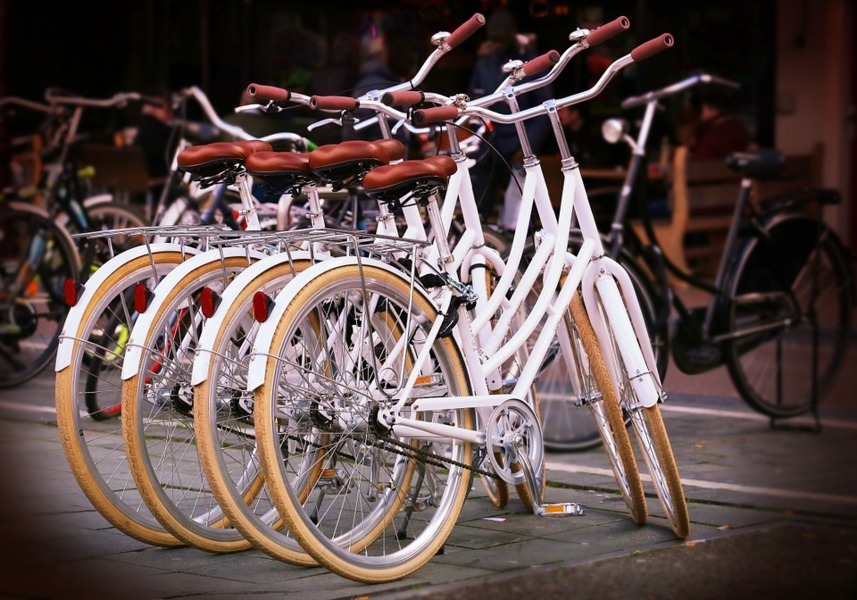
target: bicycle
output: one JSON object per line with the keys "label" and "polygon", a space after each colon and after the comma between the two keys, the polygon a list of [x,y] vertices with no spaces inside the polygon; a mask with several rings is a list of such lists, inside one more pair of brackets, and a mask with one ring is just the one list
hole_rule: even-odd
{"label": "bicycle", "polygon": [[[168,419],[190,423],[192,405],[164,407],[155,402],[145,403],[144,391],[165,386],[189,388],[190,381],[179,365],[191,363],[199,340],[195,323],[203,323],[192,316],[200,295],[226,293],[220,281],[227,282],[229,273],[235,275],[252,267],[249,252],[243,248],[225,248],[207,258],[202,255],[173,272],[154,292],[157,297],[163,288],[163,298],[155,298],[143,319],[136,323],[132,336],[140,336],[139,342],[131,341],[122,374],[125,380],[123,420],[128,455],[139,487],[144,493],[151,509],[167,527],[188,544],[214,551],[229,551],[245,547],[250,542],[219,526],[218,517],[208,520],[201,513],[219,514],[213,503],[193,514],[187,514],[183,494],[180,482],[170,483],[171,474],[160,470],[149,457],[157,451],[145,432]],[[246,160],[246,169],[264,185],[277,188],[276,193],[308,189],[313,227],[320,231],[326,226],[316,187],[324,183],[340,184],[344,181],[358,180],[366,170],[378,164],[403,159],[405,150],[399,141],[386,139],[376,142],[355,142],[319,148],[304,157],[288,153],[257,153]],[[178,309],[185,306],[191,307],[188,316],[179,319],[191,324],[186,330],[165,331]],[[279,558],[300,564],[310,564],[305,554],[295,543],[293,551],[280,552]],[[248,247],[266,244],[267,234],[248,234],[241,243]],[[305,101],[310,99],[276,89],[277,98],[284,101]],[[177,447],[185,447],[194,441],[168,437],[160,447],[169,448],[174,441]],[[272,91],[264,86],[251,86],[251,96]],[[284,265],[287,271],[300,270],[301,260]],[[422,227],[419,215],[410,211],[415,230]],[[258,509],[260,491],[257,486],[252,494],[256,499],[250,509]],[[431,56],[426,64],[431,65],[443,55],[446,49]],[[207,501],[194,492],[195,506]],[[276,529],[269,520],[263,526],[276,534]],[[176,339],[173,347],[167,342],[159,342],[157,336],[167,340]],[[159,367],[157,378],[152,372],[151,363]],[[389,223],[382,219],[378,228],[390,227]],[[247,491],[242,489],[242,501]]]}
{"label": "bicycle", "polygon": [[[648,242],[658,248],[658,238],[645,205],[639,208],[648,241],[639,239],[624,223],[634,188],[645,184],[641,178],[648,132],[655,112],[662,101],[699,85],[716,85],[736,88],[739,84],[700,72],[665,87],[623,101],[623,109],[646,107],[636,140],[629,136],[626,122],[614,119],[605,123],[605,138],[613,143],[624,140],[632,148],[632,157],[611,227],[611,254],[624,253],[626,266],[634,263],[636,272],[655,274],[649,281],[657,291],[650,300],[659,309],[658,335],[666,340],[670,304],[676,311],[670,348],[676,366],[686,374],[701,373],[725,364],[737,391],[750,407],[774,420],[811,413],[817,417],[817,405],[841,368],[847,345],[851,309],[855,304],[854,277],[849,256],[837,235],[818,217],[812,217],[807,209],[814,204],[823,206],[841,201],[835,190],[809,188],[761,199],[752,197],[754,182],[776,179],[785,161],[781,153],[771,150],[752,150],[731,154],[724,162],[742,177],[722,254],[713,281],[706,280],[675,264],[664,252],[638,251]],[[707,306],[688,308],[670,287],[664,272],[712,295]]]}
{"label": "bicycle", "polygon": [[[483,460],[473,449],[481,445],[496,474],[509,483],[528,486],[536,512],[577,514],[579,506],[543,504],[541,427],[533,407],[523,401],[581,282],[584,300],[611,383],[630,417],[669,521],[678,537],[688,535],[687,507],[657,403],[663,399],[653,357],[631,283],[618,264],[604,256],[579,173],[560,134],[566,188],[559,218],[553,214],[537,159],[525,158],[526,181],[519,226],[508,265],[479,242],[481,223],[473,207],[472,190],[447,188],[447,196],[460,199],[467,231],[452,253],[440,236],[426,254],[413,259],[436,270],[433,278],[404,274],[393,263],[357,257],[325,260],[297,275],[279,292],[258,331],[248,369],[248,389],[254,391],[255,434],[266,483],[291,533],[311,556],[336,573],[359,581],[376,582],[400,578],[427,562],[441,547],[452,528],[469,490],[470,473]],[[463,114],[476,114],[501,123],[513,123],[545,113],[558,128],[557,108],[592,98],[622,68],[673,44],[667,33],[614,62],[591,90],[508,116],[457,99],[450,106],[414,111],[416,125],[452,120]],[[364,190],[380,198],[399,198],[407,192],[426,204],[434,228],[444,228],[435,192],[447,183],[437,170],[407,163],[375,169],[364,178]],[[521,285],[508,297],[534,202],[544,228],[541,247],[521,278]],[[502,365],[524,345],[544,314],[549,316],[528,360],[508,394],[503,391]],[[504,344],[509,324],[544,266],[543,291],[523,327]],[[490,298],[485,293],[483,278],[469,278],[470,266],[484,264],[489,256],[503,272]],[[572,206],[586,238],[577,257],[566,252]],[[616,474],[634,507],[642,495],[629,489],[637,471]],[[309,476],[317,454],[325,461],[321,478]],[[464,160],[455,147],[454,126],[448,125],[454,158]],[[505,308],[492,332],[489,324],[495,311]],[[608,432],[610,437],[626,435],[623,425]],[[475,430],[475,411],[481,413],[482,430]],[[386,452],[386,460],[377,461],[373,448]],[[598,406],[618,412],[618,404]],[[558,292],[565,266],[571,266]],[[308,485],[317,497],[309,502]],[[574,369],[571,349],[565,355]]]}
{"label": "bicycle", "polygon": [[[206,324],[195,351],[192,383],[196,388],[194,408],[194,425],[206,476],[221,505],[230,516],[230,521],[259,547],[274,556],[289,561],[289,557],[283,558],[283,547],[295,542],[271,529],[267,512],[246,503],[241,485],[246,482],[246,474],[258,468],[253,449],[253,437],[241,433],[247,431],[252,402],[240,389],[246,378],[246,348],[250,348],[255,332],[251,314],[257,305],[265,306],[270,296],[285,285],[287,279],[295,275],[296,258],[284,256],[272,256],[246,269],[227,287],[219,301],[219,308]],[[389,235],[402,237],[391,224],[393,212],[413,210],[413,202],[405,199],[380,204],[379,229]],[[510,82],[519,81],[525,74],[533,74],[557,63],[557,53],[547,53],[542,60],[516,66]],[[500,480],[494,486],[495,477],[490,474],[482,478],[492,502],[501,507],[508,499],[506,483]],[[446,156],[424,162],[408,161],[412,164],[423,164],[443,177],[450,176],[455,170],[455,162]],[[348,110],[355,108],[355,100],[351,98],[314,97],[315,107]],[[398,120],[404,116],[369,99],[359,99],[360,107],[377,109],[382,127],[386,131],[385,114]],[[274,102],[287,101],[289,94],[284,89],[260,88],[251,92],[250,96],[265,97]],[[268,169],[288,183],[290,165],[271,160]],[[391,96],[387,103],[398,103],[392,97],[416,95],[423,99],[421,93],[388,91],[370,94],[377,97]],[[417,240],[427,239],[418,217],[411,230]],[[525,503],[533,503],[526,488],[519,485],[518,490]],[[570,52],[546,79],[553,79],[570,56]],[[586,47],[578,45],[572,49],[576,52]],[[349,244],[340,241],[347,249]]]}
{"label": "bicycle", "polygon": [[[67,312],[64,300],[65,279],[85,279],[96,265],[105,260],[111,249],[72,238],[72,233],[107,228],[113,229],[144,224],[136,212],[104,195],[86,198],[85,176],[90,175],[76,164],[73,155],[78,139],[78,131],[84,107],[119,107],[130,101],[147,101],[136,93],[117,94],[108,99],[98,100],[62,95],[49,89],[46,95],[47,105],[12,97],[1,99],[0,104],[7,106],[21,106],[47,114],[42,130],[48,141],[43,148],[42,179],[38,189],[42,190],[44,207],[26,201],[36,194],[36,190],[13,190],[5,192],[2,213],[5,240],[2,273],[0,277],[0,370],[0,387],[17,386],[33,378],[51,362],[57,349],[60,329]],[[132,246],[136,240],[126,236],[116,236],[112,242],[116,248]]]}

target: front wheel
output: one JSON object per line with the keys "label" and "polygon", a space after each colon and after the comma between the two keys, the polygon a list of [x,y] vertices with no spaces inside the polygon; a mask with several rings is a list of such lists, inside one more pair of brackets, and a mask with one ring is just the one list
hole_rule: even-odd
{"label": "front wheel", "polygon": [[573,317],[576,336],[584,350],[577,362],[581,371],[582,395],[594,394],[589,400],[588,406],[595,420],[602,444],[608,457],[621,494],[629,510],[633,521],[640,526],[647,521],[647,507],[641,479],[624,419],[615,390],[610,380],[606,364],[594,331],[579,294],[575,294],[570,306],[570,310]]}
{"label": "front wheel", "polygon": [[41,213],[36,207],[16,205],[0,206],[0,324],[0,388],[18,386],[36,376],[52,361],[58,346],[60,333],[69,309],[64,297],[64,281],[76,277],[80,268],[79,257],[71,239],[64,230],[54,225],[49,215]]}
{"label": "front wheel", "polygon": [[[577,405],[578,401],[568,386],[568,375],[565,371],[559,353],[559,347],[555,337],[554,348],[545,360],[539,375],[538,383],[540,406],[546,449],[557,451],[584,451],[598,447],[602,441],[601,435],[594,423],[584,416]],[[666,322],[659,323],[658,315],[663,299],[655,290],[650,278],[631,254],[621,253],[618,260],[631,278],[651,340],[659,375],[663,380],[668,362],[668,338]],[[582,238],[572,232],[568,249],[576,254],[582,243]],[[528,246],[524,252],[524,264],[528,263],[535,250],[534,246]],[[538,334],[538,329],[533,338]]]}
{"label": "front wheel", "polygon": [[[607,362],[611,380],[637,439],[638,444],[667,520],[675,535],[683,539],[689,535],[690,527],[689,513],[676,462],[658,404],[646,407],[631,380],[637,378],[640,371],[629,369],[626,365],[625,358],[632,364],[645,364],[639,343],[629,320],[623,299],[613,280],[608,280],[587,300],[597,300],[594,309],[599,311],[599,320],[606,324],[607,339],[598,341]],[[623,331],[627,334],[619,338],[616,331]],[[624,358],[620,346],[620,339],[625,353]],[[602,294],[607,294],[608,300],[602,299]],[[606,310],[607,306],[616,307],[612,310]]]}

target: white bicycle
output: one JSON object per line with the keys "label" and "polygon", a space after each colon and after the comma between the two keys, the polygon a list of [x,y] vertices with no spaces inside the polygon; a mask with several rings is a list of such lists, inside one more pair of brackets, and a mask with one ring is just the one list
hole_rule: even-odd
{"label": "white bicycle", "polygon": [[[598,343],[587,342],[585,321],[576,324],[595,376],[599,349],[622,408],[631,413],[633,426],[671,527],[680,538],[689,534],[687,507],[658,406],[663,395],[639,307],[627,274],[604,254],[577,165],[566,146],[555,110],[595,97],[620,69],[672,45],[668,34],[644,44],[612,64],[592,89],[518,113],[500,114],[455,98],[449,107],[414,111],[416,125],[476,114],[500,123],[518,123],[542,114],[552,119],[562,153],[565,182],[559,218],[554,214],[537,159],[527,155],[524,199],[510,259],[506,263],[482,244],[480,219],[466,178],[450,178],[446,197],[458,198],[466,230],[452,251],[441,238],[424,252],[415,252],[406,271],[395,261],[354,256],[323,261],[294,277],[279,293],[259,328],[248,370],[248,389],[254,390],[254,431],[267,486],[291,533],[311,556],[338,574],[357,580],[375,582],[401,578],[428,561],[441,547],[453,527],[468,492],[470,476],[486,456],[496,474],[513,485],[527,485],[537,513],[577,513],[577,506],[542,504],[543,446],[536,408],[525,401],[556,333],[571,373],[582,367],[575,360],[576,333],[565,318],[579,287]],[[426,206],[433,228],[440,230],[455,207],[438,208],[436,194],[448,181],[430,168],[406,163],[373,169],[364,179],[364,189],[380,199],[401,198],[407,193]],[[627,447],[618,447],[625,460],[612,463],[633,514],[639,515],[643,494]],[[539,249],[513,292],[512,288],[533,204],[540,218]],[[504,367],[540,325],[543,330],[516,380],[504,383]],[[529,290],[540,277],[543,289],[526,322],[514,332],[509,329]],[[584,235],[584,244],[576,257],[566,252],[573,213]],[[489,263],[501,274],[490,296],[483,277],[472,277]],[[621,439],[624,427],[605,416],[606,439]],[[591,399],[592,405],[615,417],[620,406]],[[463,160],[455,144],[455,128],[448,125],[454,159]],[[418,278],[415,264],[435,271]]]}

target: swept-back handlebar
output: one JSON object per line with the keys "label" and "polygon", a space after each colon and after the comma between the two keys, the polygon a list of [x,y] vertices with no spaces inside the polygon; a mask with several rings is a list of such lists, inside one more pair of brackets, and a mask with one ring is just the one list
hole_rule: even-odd
{"label": "swept-back handlebar", "polygon": [[[548,113],[548,103],[511,114],[499,113],[473,103],[461,106],[447,106],[414,110],[412,118],[415,124],[422,125],[441,122],[456,118],[460,115],[476,115],[501,124],[512,124]],[[667,33],[642,44],[624,56],[611,63],[593,87],[588,90],[551,102],[552,106],[557,109],[587,101],[601,92],[615,75],[623,68],[635,62],[648,58],[674,45],[674,37]]]}
{"label": "swept-back handlebar", "polygon": [[740,84],[734,81],[704,73],[698,73],[658,90],[654,90],[641,95],[630,97],[623,101],[621,105],[622,109],[628,109],[647,104],[679,93],[697,85],[708,84],[717,85],[733,89],[740,89]]}

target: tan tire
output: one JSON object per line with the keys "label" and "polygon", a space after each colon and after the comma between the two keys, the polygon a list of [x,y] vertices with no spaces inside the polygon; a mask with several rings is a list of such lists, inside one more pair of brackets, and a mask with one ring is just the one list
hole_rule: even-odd
{"label": "tan tire", "polygon": [[[353,580],[374,583],[400,579],[427,563],[441,548],[455,524],[470,487],[471,474],[472,444],[437,438],[421,446],[432,458],[419,461],[415,442],[389,436],[372,417],[373,405],[362,406],[374,388],[392,394],[410,375],[404,367],[420,352],[425,333],[437,319],[436,309],[419,289],[409,298],[410,282],[380,267],[344,265],[301,281],[306,284],[293,298],[276,327],[271,348],[257,350],[268,354],[265,380],[255,393],[255,418],[260,455],[269,487],[290,531],[307,552],[332,571]],[[324,472],[305,503],[303,488],[296,489],[282,467],[289,457],[283,454],[280,435],[289,424],[298,421],[302,414],[314,415],[297,438],[315,428],[328,428],[330,442],[323,448]],[[463,362],[454,341],[449,337],[434,341],[431,353],[416,382],[427,390],[427,397],[468,394],[469,388]],[[473,410],[421,412],[422,418],[471,430],[474,426]],[[390,327],[391,314],[401,321],[401,326]],[[365,423],[354,418],[368,413]],[[396,342],[407,341],[407,350]]]}
{"label": "tan tire", "polygon": [[570,306],[573,320],[588,359],[589,369],[596,387],[601,394],[601,401],[588,405],[597,423],[603,446],[609,458],[620,492],[628,507],[633,521],[639,525],[645,524],[647,517],[647,505],[631,442],[624,422],[622,412],[594,331],[579,294],[575,294]]}
{"label": "tan tire", "polygon": [[[98,344],[88,342],[103,328],[101,324],[113,314],[125,330],[130,326],[126,317],[134,310],[118,305],[115,311],[110,307],[138,283],[155,276],[162,277],[186,259],[188,255],[177,252],[160,252],[137,258],[122,266],[103,283],[74,329],[68,324],[65,334],[75,338],[70,365],[57,373],[55,391],[58,430],[70,469],[87,498],[105,519],[122,532],[144,543],[160,546],[179,546],[183,543],[160,524],[145,506],[125,460],[125,447],[117,411],[112,418],[94,418],[87,413],[86,394],[99,394],[99,405],[117,407],[121,398],[121,383],[118,377],[124,348],[119,339],[108,349],[100,338]],[[96,381],[88,383],[94,377],[90,365],[94,359],[110,362],[110,374],[102,372]]]}
{"label": "tan tire", "polygon": [[[122,390],[122,424],[129,466],[143,499],[151,512],[165,528],[188,545],[205,551],[223,553],[248,549],[252,545],[229,522],[211,491],[202,469],[194,431],[191,405],[185,401],[193,397],[189,378],[197,330],[203,321],[199,305],[192,296],[205,286],[224,283],[224,269],[227,279],[248,266],[247,257],[230,257],[204,264],[189,273],[169,291],[165,302],[160,305],[146,339],[136,340],[144,349],[137,374],[124,382]],[[262,488],[261,473],[247,488],[256,492]],[[187,330],[172,331],[171,320],[190,325]],[[167,344],[161,338],[161,334],[170,339]]]}
{"label": "tan tire", "polygon": [[[236,355],[231,349],[248,347],[252,342],[255,330],[253,326],[252,303],[254,295],[261,290],[271,296],[291,279],[294,273],[304,270],[309,264],[305,261],[295,261],[291,264],[280,264],[266,271],[244,287],[229,307],[216,336],[217,342],[210,360],[208,377],[194,389],[194,425],[203,469],[212,491],[233,526],[258,549],[277,559],[294,565],[311,566],[318,564],[289,533],[265,489],[249,498],[241,486],[240,476],[235,472],[244,473],[243,465],[257,459],[256,443],[252,436],[252,414],[244,415],[242,405],[235,406],[235,397],[225,406],[222,399],[231,387],[236,398],[242,398],[246,390],[246,355]],[[309,479],[318,478],[318,472]]]}

